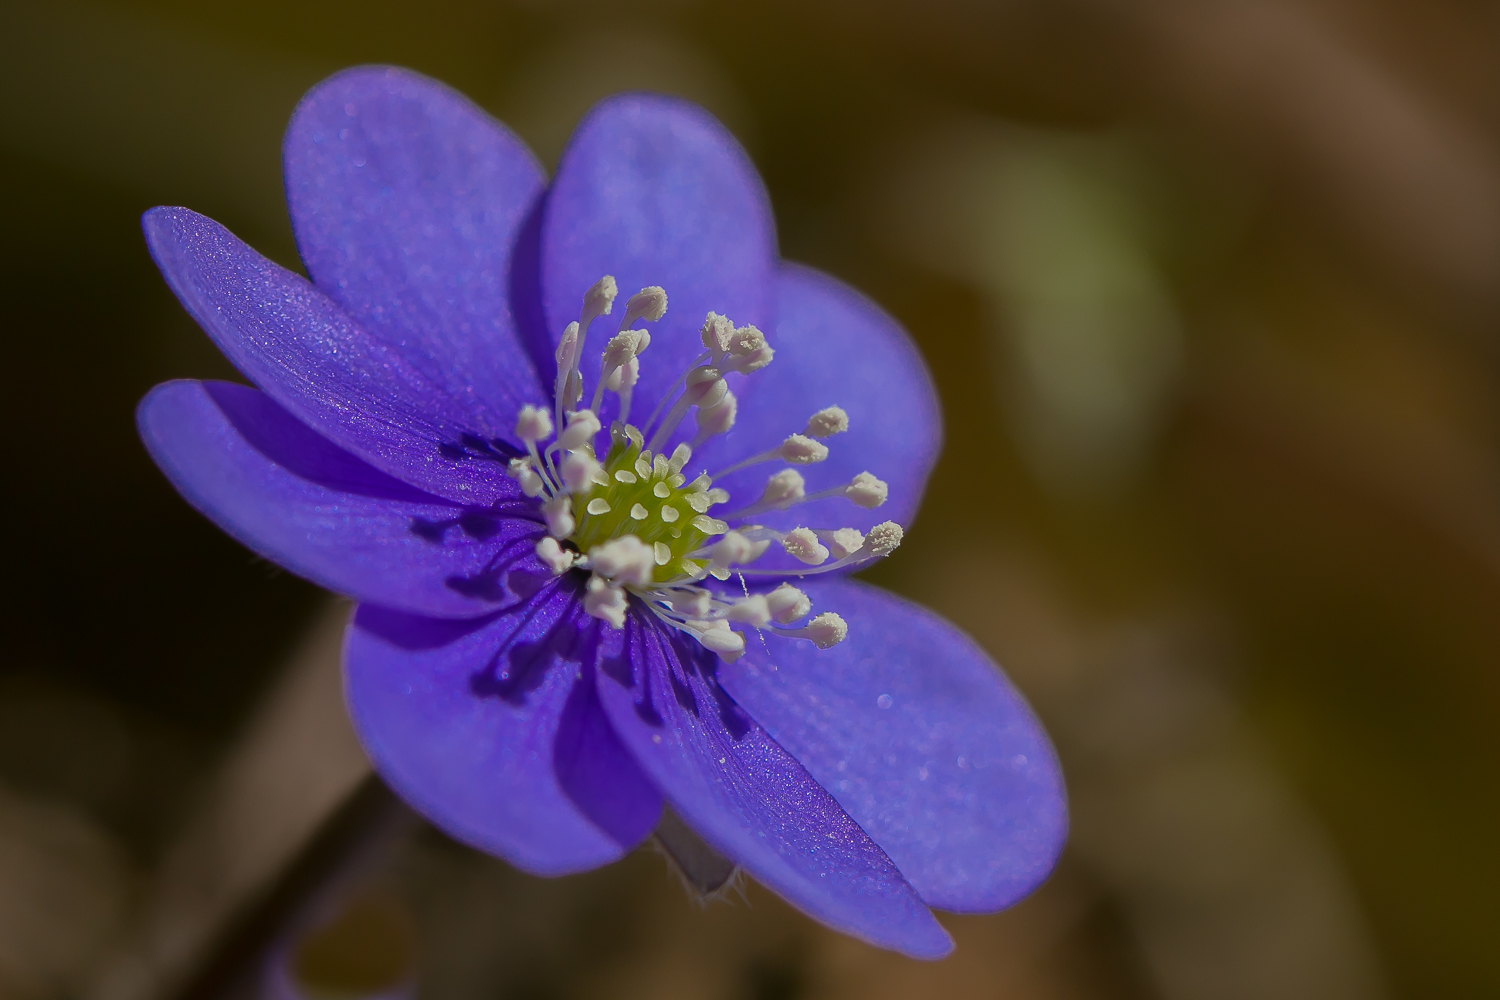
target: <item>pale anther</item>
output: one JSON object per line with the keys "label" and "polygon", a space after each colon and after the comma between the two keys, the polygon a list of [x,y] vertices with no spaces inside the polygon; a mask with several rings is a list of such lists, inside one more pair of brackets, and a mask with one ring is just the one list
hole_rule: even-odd
{"label": "pale anther", "polygon": [[644,344],[649,342],[649,335],[645,331],[625,330],[613,336],[607,343],[603,354],[602,363],[603,370],[607,374],[637,356],[644,348]]}
{"label": "pale anther", "polygon": [[668,461],[671,473],[678,473],[691,458],[692,450],[690,446],[685,443],[678,443]]}
{"label": "pale anther", "polygon": [[610,391],[617,392],[633,387],[639,380],[639,359],[633,357],[623,365],[617,368],[607,376],[604,382],[605,387]]}
{"label": "pale anther", "polygon": [[730,340],[734,333],[733,323],[726,317],[714,312],[709,312],[706,317],[701,332],[703,346],[708,350],[720,355],[726,353],[729,349]]}
{"label": "pale anther", "polygon": [[553,423],[550,415],[543,409],[528,404],[522,406],[516,423],[516,436],[528,445],[532,445],[551,436],[553,432]]}
{"label": "pale anther", "polygon": [[631,508],[629,514],[632,519],[639,520],[645,520],[649,515],[648,511],[641,503],[635,503]]}
{"label": "pale anther", "polygon": [[867,472],[861,472],[853,478],[845,489],[845,496],[857,505],[866,509],[872,509],[884,503],[888,496],[888,484]]}
{"label": "pale anther", "polygon": [[608,315],[612,310],[613,303],[618,293],[616,282],[612,275],[604,275],[584,295],[583,315],[590,321],[600,315]]}
{"label": "pale anther", "polygon": [[629,484],[634,484],[638,482],[638,478],[632,471],[621,469],[614,472],[614,479],[620,483]]}
{"label": "pale anther", "polygon": [[724,368],[747,374],[757,371],[766,366],[773,360],[774,352],[767,344],[763,333],[754,326],[746,326],[735,330],[729,340],[728,349],[730,357],[725,363]]}
{"label": "pale anther", "polygon": [[728,390],[719,370],[708,366],[699,366],[691,371],[686,380],[682,400],[685,404],[708,408],[712,407],[721,401]]}
{"label": "pale anther", "polygon": [[780,458],[790,464],[806,465],[824,461],[828,455],[828,448],[820,442],[801,434],[792,434],[784,440],[777,453]]}
{"label": "pale anther", "polygon": [[757,594],[740,599],[730,606],[725,613],[725,619],[729,621],[743,623],[762,628],[771,621],[772,615],[766,596]]}
{"label": "pale anther", "polygon": [[663,521],[670,523],[677,521],[680,516],[680,512],[675,508],[669,505],[665,505],[660,508],[660,515]]}
{"label": "pale anther", "polygon": [[766,596],[768,607],[773,619],[779,623],[786,624],[800,619],[808,614],[811,608],[811,601],[804,592],[788,583],[783,583]]}
{"label": "pale anther", "polygon": [[625,535],[611,540],[590,549],[589,556],[596,574],[609,578],[618,583],[639,586],[651,584],[655,562],[654,549],[644,544],[636,535]]}
{"label": "pale anther", "polygon": [[669,546],[661,542],[656,542],[653,546],[654,557],[655,563],[659,566],[663,566],[669,563],[672,559],[672,552]]}
{"label": "pale anther", "polygon": [[582,492],[593,482],[596,475],[602,467],[591,455],[583,451],[572,451],[565,456],[559,466],[559,472],[567,488],[574,493]]}
{"label": "pale anther", "polygon": [[895,550],[902,542],[904,535],[903,529],[896,523],[892,521],[885,521],[870,529],[865,538],[865,549],[876,557],[885,557]]}
{"label": "pale anther", "polygon": [[700,443],[709,437],[725,433],[734,426],[737,416],[737,398],[727,388],[719,402],[708,408],[700,408],[697,415],[697,432],[695,440]]}
{"label": "pale anther", "polygon": [[810,416],[804,435],[817,438],[825,438],[846,431],[849,425],[847,413],[841,408],[837,406],[829,406]]}
{"label": "pale anther", "polygon": [[543,505],[543,513],[548,525],[549,533],[559,539],[569,537],[577,526],[572,513],[570,497],[564,495],[560,495],[553,498]]}
{"label": "pale anther", "polygon": [[596,498],[588,502],[586,508],[587,512],[592,515],[602,515],[611,512],[612,508],[610,504],[602,498]]}
{"label": "pale anther", "polygon": [[805,481],[802,475],[795,469],[788,468],[773,474],[769,479],[757,506],[772,508],[800,499],[805,495]]}
{"label": "pale anther", "polygon": [[689,618],[701,619],[709,613],[712,605],[712,596],[709,591],[699,588],[681,588],[671,592],[669,604],[674,612]]}
{"label": "pale anther", "polygon": [[584,600],[584,607],[587,614],[606,621],[615,629],[622,629],[628,604],[626,595],[621,589],[611,586],[597,575],[589,579]]}
{"label": "pale anther", "polygon": [[593,440],[601,428],[601,424],[597,416],[590,410],[580,410],[567,414],[567,425],[558,438],[558,446],[566,450],[575,450],[592,445]]}
{"label": "pale anther", "polygon": [[555,537],[547,536],[537,543],[536,554],[541,561],[546,564],[554,575],[560,575],[572,567],[575,560],[575,553],[562,548]]}
{"label": "pale anther", "polygon": [[667,293],[659,286],[647,286],[636,293],[627,300],[625,314],[622,320],[623,326],[628,326],[640,319],[653,322],[662,318],[668,307]]}
{"label": "pale anther", "polygon": [[758,558],[766,549],[768,541],[754,541],[737,531],[729,531],[717,542],[708,548],[707,553],[712,566],[723,569],[736,564],[746,564]]}
{"label": "pale anther", "polygon": [[707,535],[716,535],[723,534],[729,530],[727,523],[721,520],[704,515],[698,515],[690,521],[691,525]]}
{"label": "pale anther", "polygon": [[[653,495],[659,498],[665,499],[670,495],[671,489],[666,482],[656,482],[652,489]],[[632,475],[632,482],[636,480]]]}
{"label": "pale anther", "polygon": [[512,459],[508,464],[507,475],[518,482],[524,495],[528,497],[536,497],[544,491],[545,481],[533,466],[529,458],[524,457]]}
{"label": "pale anther", "polygon": [[701,644],[717,654],[727,662],[735,662],[744,651],[744,637],[729,628],[728,623],[722,620],[707,622],[699,621],[687,623],[700,629],[697,636]]}
{"label": "pale anther", "polygon": [[856,529],[847,527],[831,531],[819,532],[820,538],[826,542],[833,556],[838,559],[843,559],[858,551],[863,547],[865,540],[863,534]]}
{"label": "pale anther", "polygon": [[798,527],[786,533],[781,540],[784,549],[800,561],[809,565],[819,565],[828,559],[829,551],[819,540],[815,532],[805,527]]}
{"label": "pale anther", "polygon": [[825,612],[813,618],[801,631],[802,637],[811,640],[819,649],[827,649],[844,640],[848,632],[848,626],[842,617],[832,612]]}

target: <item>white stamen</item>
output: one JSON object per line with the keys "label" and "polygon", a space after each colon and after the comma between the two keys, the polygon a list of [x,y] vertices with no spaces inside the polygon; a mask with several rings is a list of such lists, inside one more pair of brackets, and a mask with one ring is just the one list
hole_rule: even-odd
{"label": "white stamen", "polygon": [[738,600],[727,609],[724,616],[727,621],[749,624],[757,628],[765,626],[771,621],[772,616],[766,595],[755,594]]}
{"label": "white stamen", "polygon": [[737,415],[737,400],[733,393],[726,389],[722,399],[711,407],[699,409],[697,416],[697,432],[694,439],[694,446],[700,445],[710,437],[727,432],[734,426]]}
{"label": "white stamen", "polygon": [[712,595],[709,591],[699,588],[682,588],[670,592],[669,605],[674,612],[688,618],[701,619],[708,614],[712,606]]}
{"label": "white stamen", "polygon": [[541,561],[546,564],[554,575],[560,575],[572,567],[576,558],[576,553],[561,547],[556,538],[548,536],[538,542],[536,548],[536,554]]}
{"label": "white stamen", "polygon": [[870,530],[865,539],[865,549],[875,557],[886,557],[900,545],[905,535],[900,525],[892,521],[886,521],[877,525]]}
{"label": "white stamen", "polygon": [[844,495],[857,505],[866,509],[872,509],[883,504],[888,496],[888,484],[867,472],[862,472],[853,478],[844,491]]}
{"label": "white stamen", "polygon": [[588,513],[596,516],[610,513],[612,509],[611,505],[603,498],[596,498],[589,501],[586,507]]}
{"label": "white stamen", "polygon": [[728,343],[729,358],[724,363],[724,369],[748,374],[765,367],[773,360],[774,352],[767,344],[763,333],[753,325],[735,329]]}
{"label": "white stamen", "polygon": [[769,479],[760,499],[756,502],[756,507],[765,508],[773,508],[796,501],[805,495],[805,480],[797,470],[788,468],[773,474]]}
{"label": "white stamen", "polygon": [[777,630],[780,634],[792,637],[803,638],[813,642],[820,649],[827,649],[844,640],[848,633],[848,625],[842,617],[832,612],[825,612],[813,618],[804,628],[793,630]]}
{"label": "white stamen", "polygon": [[527,404],[522,406],[516,423],[516,436],[529,446],[551,437],[553,430],[553,423],[549,414],[543,409]]}
{"label": "white stamen", "polygon": [[661,319],[667,311],[668,301],[666,291],[661,286],[646,286],[633,295],[627,300],[624,317],[622,319],[622,329],[642,319],[653,322]]}
{"label": "white stamen", "polygon": [[551,535],[559,539],[566,538],[572,534],[576,526],[571,506],[571,498],[566,495],[558,495],[544,504],[542,509]]}
{"label": "white stamen", "polygon": [[629,484],[634,484],[638,482],[638,477],[634,472],[624,469],[619,469],[614,473],[613,478],[620,483]]}
{"label": "white stamen", "polygon": [[819,538],[826,542],[834,558],[843,559],[852,555],[863,547],[865,540],[864,535],[856,529],[847,527],[830,531],[818,531]]}
{"label": "white stamen", "polygon": [[672,560],[672,552],[669,546],[661,542],[656,542],[653,546],[654,560],[657,566],[665,566]]}
{"label": "white stamen", "polygon": [[649,343],[649,335],[643,330],[623,330],[611,338],[606,344],[601,363],[606,373],[612,371],[638,355],[644,349],[643,342]]}
{"label": "white stamen", "polygon": [[682,400],[685,404],[702,408],[711,408],[722,400],[728,389],[718,369],[707,366],[700,366],[693,369],[687,377]]}
{"label": "white stamen", "polygon": [[718,535],[725,534],[729,529],[727,523],[721,520],[704,515],[698,515],[689,522],[695,528],[707,535]]}
{"label": "white stamen", "polygon": [[601,464],[588,453],[582,450],[569,452],[559,464],[559,473],[568,490],[575,493],[585,492],[602,470]]}
{"label": "white stamen", "polygon": [[556,441],[559,447],[566,450],[576,450],[592,445],[593,440],[601,428],[601,424],[597,416],[590,410],[580,410],[567,414],[567,425]]}
{"label": "white stamen", "polygon": [[769,540],[753,540],[738,531],[728,531],[721,539],[705,550],[712,567],[724,569],[736,564],[748,564],[763,554],[769,544]]}
{"label": "white stamen", "polygon": [[613,303],[618,293],[617,283],[612,275],[604,275],[585,293],[582,312],[580,318],[580,330],[586,334],[588,325],[598,316],[611,314]]}
{"label": "white stamen", "polygon": [[638,358],[631,357],[627,362],[610,373],[603,383],[608,390],[619,393],[632,388],[638,383],[640,366]]}
{"label": "white stamen", "polygon": [[634,503],[628,515],[633,519],[638,520],[644,520],[650,515],[645,506],[639,503]]}
{"label": "white stamen", "polygon": [[841,408],[837,406],[830,406],[819,411],[810,417],[804,433],[808,436],[816,438],[825,438],[846,431],[849,425],[847,413]]}
{"label": "white stamen", "polygon": [[[610,339],[602,355],[600,379],[590,408],[597,411],[601,405],[605,388],[618,391],[627,384],[621,372],[633,364],[636,377],[638,377],[639,365],[636,357],[650,344],[650,334],[643,330],[623,330]],[[635,383],[635,376],[627,382],[632,387]]]}
{"label": "white stamen", "polygon": [[685,443],[681,443],[676,446],[668,461],[669,468],[672,473],[678,473],[691,458],[692,448]]}
{"label": "white stamen", "polygon": [[805,527],[798,527],[786,533],[781,540],[784,549],[800,561],[809,565],[819,565],[829,558],[829,550],[821,544],[815,532]]}
{"label": "white stamen", "polygon": [[803,591],[787,583],[783,583],[767,595],[766,599],[771,616],[776,621],[784,625],[802,618],[808,614],[811,608],[811,601]]}
{"label": "white stamen", "polygon": [[675,508],[669,505],[665,505],[660,508],[660,514],[661,518],[664,522],[671,523],[676,522],[681,516],[679,511]]}
{"label": "white stamen", "polygon": [[698,639],[702,645],[716,653],[724,660],[732,663],[744,653],[744,637],[739,633],[731,630],[727,622],[721,619],[712,621],[690,621],[685,624],[696,630]]}
{"label": "white stamen", "polygon": [[653,547],[645,545],[636,535],[624,535],[589,549],[589,556],[595,573],[624,585],[645,586],[651,584],[655,563],[655,555]]}
{"label": "white stamen", "polygon": [[729,351],[730,342],[735,330],[732,322],[726,317],[714,312],[708,312],[701,330],[701,338],[704,347],[719,357]]}
{"label": "white stamen", "polygon": [[507,475],[512,479],[517,480],[524,495],[528,497],[536,497],[544,491],[545,481],[533,466],[530,458],[522,457],[510,460],[507,470]]}
{"label": "white stamen", "polygon": [[571,323],[565,328],[555,352],[555,359],[559,368],[558,381],[559,387],[568,371],[570,371],[579,336],[579,326],[576,321]]}
{"label": "white stamen", "polygon": [[562,408],[567,409],[575,407],[582,397],[582,382],[580,373],[576,369],[568,373],[567,380],[561,399]]}
{"label": "white stamen", "polygon": [[792,434],[786,438],[778,450],[777,455],[789,464],[807,465],[823,461],[828,457],[828,447],[819,442],[802,434]]}
{"label": "white stamen", "polygon": [[622,629],[628,604],[627,596],[624,591],[609,584],[597,575],[591,577],[588,583],[584,599],[584,608],[587,614],[605,621],[617,630]]}

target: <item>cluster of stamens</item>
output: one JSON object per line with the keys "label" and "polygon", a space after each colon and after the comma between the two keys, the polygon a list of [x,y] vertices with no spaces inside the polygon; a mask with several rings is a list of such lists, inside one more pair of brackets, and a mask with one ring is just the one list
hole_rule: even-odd
{"label": "cluster of stamens", "polygon": [[[824,440],[847,429],[847,414],[834,405],[813,414],[801,432],[791,434],[777,447],[709,475],[706,471],[690,480],[684,470],[697,446],[734,426],[738,405],[723,376],[735,371],[747,377],[772,362],[774,353],[760,330],[709,312],[701,331],[704,349],[639,428],[628,421],[642,353],[652,341],[649,332],[634,325],[659,320],[668,308],[664,289],[648,286],[628,299],[617,333],[606,343],[590,407],[579,409],[585,389],[579,363],[590,324],[612,311],[618,288],[609,275],[587,290],[579,320],[566,327],[556,351],[558,369],[552,410],[523,405],[515,429],[529,454],[511,461],[508,472],[527,496],[540,499],[549,534],[537,544],[537,555],[557,576],[576,569],[590,572],[584,596],[585,611],[617,628],[623,628],[630,593],[638,596],[657,617],[732,663],[746,648],[742,625],[808,641],[826,649],[845,638],[848,626],[836,612],[812,613],[806,593],[785,581],[767,593],[750,594],[745,576],[803,576],[833,571],[889,555],[902,541],[902,528],[889,520],[864,533],[852,528],[775,530],[746,519],[818,499],[840,496],[869,510],[886,500],[887,485],[866,471],[838,486],[809,493],[799,468],[823,461],[829,454]],[[731,499],[713,480],[751,465],[784,462],[755,501],[719,518],[709,511]],[[619,396],[618,416],[609,429],[609,447],[601,460],[595,446],[603,427],[598,415],[606,390]],[[748,568],[775,542],[804,567],[793,571]],[[667,453],[663,450],[689,412],[695,412],[696,435]],[[722,581],[738,575],[744,597],[726,596],[700,584],[708,577]]]}

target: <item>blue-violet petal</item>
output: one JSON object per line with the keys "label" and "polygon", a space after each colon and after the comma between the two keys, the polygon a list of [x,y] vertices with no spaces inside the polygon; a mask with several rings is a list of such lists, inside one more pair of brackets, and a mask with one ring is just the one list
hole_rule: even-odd
{"label": "blue-violet petal", "polygon": [[920,958],[940,958],[951,950],[950,938],[893,863],[817,781],[718,687],[713,675],[717,658],[680,633],[662,627],[634,598],[624,631],[606,633],[598,668],[600,700],[616,731],[676,812],[704,840],[783,898],[825,924],[870,942]]}
{"label": "blue-violet petal", "polygon": [[822,784],[887,853],[927,903],[940,909],[985,913],[1013,904],[1035,888],[1053,868],[1067,834],[1067,801],[1057,757],[1038,719],[985,653],[950,624],[925,609],[857,581],[831,580],[803,585],[815,610],[837,611],[849,624],[848,638],[833,648],[819,651],[809,643],[769,640],[769,652],[752,640],[742,661],[720,670],[723,687]]}
{"label": "blue-violet petal", "polygon": [[450,835],[537,875],[556,875],[590,869],[619,858],[649,835],[660,815],[661,799],[603,717],[596,694],[592,646],[601,623],[585,616],[568,581],[554,581],[523,609],[470,622],[443,621],[362,605],[350,627],[345,646],[346,696],[356,732],[379,773],[404,800]]}
{"label": "blue-violet petal", "polygon": [[283,151],[289,209],[301,256],[314,283],[363,325],[453,398],[467,400],[477,434],[511,440],[516,411],[544,391],[526,356],[509,295],[511,255],[517,234],[545,185],[542,169],[525,145],[505,126],[449,87],[403,68],[368,66],[343,71],[316,86],[301,101],[288,128]]}

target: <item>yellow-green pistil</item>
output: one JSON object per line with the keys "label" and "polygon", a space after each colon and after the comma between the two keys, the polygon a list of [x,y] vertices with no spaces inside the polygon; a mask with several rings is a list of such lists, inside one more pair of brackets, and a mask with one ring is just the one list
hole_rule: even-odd
{"label": "yellow-green pistil", "polygon": [[704,575],[705,559],[687,559],[689,554],[702,548],[709,537],[726,532],[726,524],[705,514],[714,499],[708,491],[710,481],[706,475],[689,482],[668,456],[643,450],[640,430],[628,425],[623,432],[614,432],[612,445],[588,492],[575,493],[572,503],[576,529],[568,539],[582,554],[613,538],[633,534],[655,550],[654,582],[662,583],[681,578],[696,579]]}

